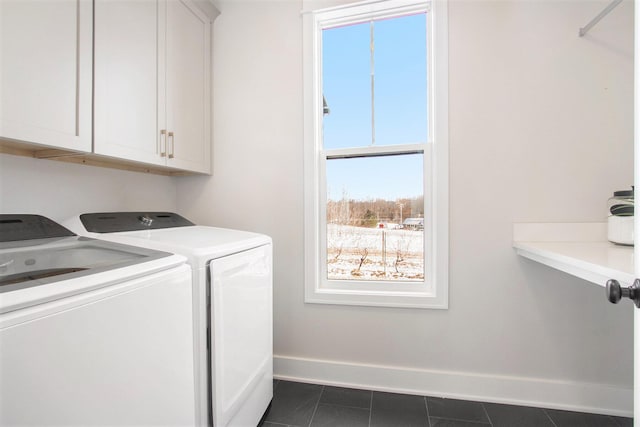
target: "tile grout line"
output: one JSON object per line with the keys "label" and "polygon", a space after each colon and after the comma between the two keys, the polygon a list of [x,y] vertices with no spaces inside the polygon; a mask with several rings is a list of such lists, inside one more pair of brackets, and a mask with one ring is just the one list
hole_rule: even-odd
{"label": "tile grout line", "polygon": [[[609,415],[608,417],[612,420],[614,424],[620,427],[621,425],[621,423],[617,420],[619,419],[613,418],[615,417]],[[633,418],[632,419],[633,421]]]}
{"label": "tile grout line", "polygon": [[485,405],[482,401],[481,404],[486,416],[487,416],[487,420],[488,420],[490,425],[493,426],[493,423],[490,416],[489,417],[488,410],[487,410]]}
{"label": "tile grout line", "polygon": [[424,401],[426,410],[427,418],[427,423],[428,427],[431,427],[430,414],[429,415],[428,401],[427,396],[423,396]]}
{"label": "tile grout line", "polygon": [[370,391],[370,397],[369,414],[368,427],[371,427],[372,409],[373,393],[373,391]]}
{"label": "tile grout line", "polygon": [[312,423],[318,408],[322,395],[326,386],[322,385],[321,393],[320,394],[317,401],[312,415],[309,421],[308,427],[310,427]]}
{"label": "tile grout line", "polygon": [[554,420],[552,418],[547,411],[546,408],[542,408],[543,410],[543,411],[548,418],[550,420],[554,427],[558,427]]}
{"label": "tile grout line", "polygon": [[457,422],[468,423],[479,425],[488,426],[493,427],[491,423],[490,422],[478,421],[460,418],[445,417],[439,416],[435,416],[432,418],[441,420]]}
{"label": "tile grout line", "polygon": [[343,405],[344,404],[335,403],[331,403],[323,402],[322,401],[323,405],[330,406],[334,406],[338,407],[355,409],[366,410],[370,410],[370,406],[369,408],[365,408],[361,406]]}
{"label": "tile grout line", "polygon": [[620,426],[620,424],[616,419],[611,416],[607,416],[613,423],[614,425],[619,426]]}

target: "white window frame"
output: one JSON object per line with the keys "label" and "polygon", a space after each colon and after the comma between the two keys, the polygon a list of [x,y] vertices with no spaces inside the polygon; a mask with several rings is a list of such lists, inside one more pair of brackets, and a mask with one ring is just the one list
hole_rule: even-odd
{"label": "white window frame", "polygon": [[[311,303],[448,309],[448,97],[447,0],[418,1],[414,0],[374,0],[317,10],[303,11],[304,152],[305,268],[305,302]],[[431,224],[425,223],[425,279],[422,283],[387,281],[328,280],[326,274],[326,157],[350,156],[355,153],[354,149],[322,150],[322,125],[323,113],[321,47],[323,29],[351,23],[364,22],[375,18],[399,16],[418,12],[427,12],[427,41],[429,85],[429,134],[427,143],[402,145],[370,146],[356,151],[374,154],[424,153],[424,185],[425,217],[434,219]]]}

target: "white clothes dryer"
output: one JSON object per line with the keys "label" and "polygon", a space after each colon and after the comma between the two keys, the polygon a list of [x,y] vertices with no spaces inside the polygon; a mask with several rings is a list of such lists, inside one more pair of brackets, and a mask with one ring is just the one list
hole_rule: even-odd
{"label": "white clothes dryer", "polygon": [[193,271],[193,294],[196,385],[196,397],[199,425],[255,427],[259,423],[273,397],[272,300],[272,242],[270,237],[250,232],[205,226],[197,226],[177,214],[168,212],[114,212],[83,214],[64,224],[77,233],[102,239],[176,253],[187,257]]}
{"label": "white clothes dryer", "polygon": [[0,219],[0,425],[74,426],[193,425],[196,419],[193,369],[192,304],[191,270],[183,256],[78,236],[43,216],[2,214]]}

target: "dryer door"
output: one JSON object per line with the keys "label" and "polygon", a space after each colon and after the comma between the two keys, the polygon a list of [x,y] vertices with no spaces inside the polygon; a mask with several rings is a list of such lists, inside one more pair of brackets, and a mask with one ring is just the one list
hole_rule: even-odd
{"label": "dryer door", "polygon": [[272,398],[273,365],[272,344],[272,245],[265,245],[251,250],[213,260],[210,264],[211,290],[211,313],[212,373],[213,422],[215,426],[257,425]]}

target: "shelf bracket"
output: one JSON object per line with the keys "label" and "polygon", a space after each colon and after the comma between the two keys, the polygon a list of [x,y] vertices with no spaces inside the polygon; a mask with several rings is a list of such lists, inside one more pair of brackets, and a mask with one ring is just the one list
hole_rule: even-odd
{"label": "shelf bracket", "polygon": [[582,37],[587,34],[587,32],[616,7],[623,1],[621,0],[614,0],[594,18],[587,24],[583,27],[579,29],[579,36]]}

